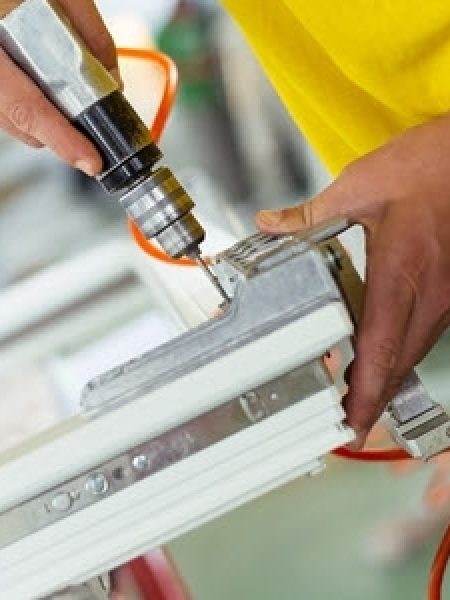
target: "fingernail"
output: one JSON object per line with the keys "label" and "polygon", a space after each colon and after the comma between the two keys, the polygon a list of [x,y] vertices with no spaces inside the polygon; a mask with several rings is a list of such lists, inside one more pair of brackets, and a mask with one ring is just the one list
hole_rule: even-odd
{"label": "fingernail", "polygon": [[85,160],[79,160],[75,162],[74,167],[82,171],[87,175],[90,176],[94,176],[96,173],[94,168],[92,164]]}
{"label": "fingernail", "polygon": [[346,446],[349,450],[356,451],[362,450],[363,446],[364,447],[368,432],[367,430],[360,430],[356,428],[353,428],[355,432],[356,438]]}
{"label": "fingernail", "polygon": [[277,225],[281,222],[282,218],[281,212],[277,211],[267,211],[263,210],[258,213],[257,217],[259,221],[270,226]]}

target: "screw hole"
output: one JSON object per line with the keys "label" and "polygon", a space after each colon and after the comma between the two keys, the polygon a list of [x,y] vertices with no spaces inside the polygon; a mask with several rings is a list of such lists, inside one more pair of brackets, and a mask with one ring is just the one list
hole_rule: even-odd
{"label": "screw hole", "polygon": [[116,467],[112,472],[112,476],[114,479],[119,481],[123,479],[125,475],[125,472],[123,467]]}

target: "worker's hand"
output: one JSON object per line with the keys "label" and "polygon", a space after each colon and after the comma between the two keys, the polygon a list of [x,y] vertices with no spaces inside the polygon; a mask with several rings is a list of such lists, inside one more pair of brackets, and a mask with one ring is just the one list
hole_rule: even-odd
{"label": "worker's hand", "polygon": [[[0,128],[12,136],[29,145],[36,148],[48,146],[64,161],[90,175],[94,175],[101,171],[102,163],[100,155],[90,141],[77,131],[61,113],[49,102],[38,88],[9,58],[0,47]],[[58,0],[61,6],[92,52],[119,82],[116,50],[113,41],[96,8],[93,0]],[[0,0],[0,17],[4,16],[21,2],[18,0]]]}
{"label": "worker's hand", "polygon": [[450,114],[407,131],[384,146],[350,164],[328,188],[306,204],[276,212],[261,211],[256,217],[258,228],[267,233],[294,232],[337,216],[347,216],[352,223],[360,223],[365,227],[367,248],[367,285],[364,306],[356,343],[356,356],[351,370],[348,395],[345,401],[349,424],[357,431],[358,437],[352,448],[359,449],[363,444],[368,432],[400,386],[409,370],[421,360],[450,322]]}

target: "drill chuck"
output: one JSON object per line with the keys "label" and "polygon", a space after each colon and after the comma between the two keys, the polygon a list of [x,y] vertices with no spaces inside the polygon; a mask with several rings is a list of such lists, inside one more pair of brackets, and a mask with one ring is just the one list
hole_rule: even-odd
{"label": "drill chuck", "polygon": [[127,213],[137,224],[147,238],[155,238],[166,251],[170,255],[177,258],[185,254],[192,254],[204,239],[204,230],[190,212],[194,206],[192,199],[167,167],[162,167],[139,181],[135,186],[122,196],[120,202]]}
{"label": "drill chuck", "polygon": [[204,230],[192,214],[193,201],[167,167],[155,169],[155,164],[162,158],[162,153],[152,139],[146,126],[118,88],[118,84],[90,52],[83,41],[73,28],[55,0],[25,0],[0,21],[0,45],[7,53],[35,82],[51,102],[84,134],[93,142],[103,159],[103,170],[96,178],[108,193],[122,192],[121,203],[131,218],[135,220],[147,239],[155,238],[171,257],[177,258],[185,254],[196,255],[205,235]]}

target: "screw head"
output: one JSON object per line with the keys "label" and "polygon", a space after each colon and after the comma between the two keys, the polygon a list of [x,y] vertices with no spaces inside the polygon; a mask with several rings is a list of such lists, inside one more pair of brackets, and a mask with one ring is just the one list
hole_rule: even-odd
{"label": "screw head", "polygon": [[106,477],[101,473],[95,473],[88,477],[85,485],[85,489],[90,493],[94,495],[99,495],[103,494],[107,492],[109,488],[109,483]]}
{"label": "screw head", "polygon": [[143,455],[138,455],[134,457],[133,456],[132,463],[134,468],[139,471],[143,471],[149,468],[150,466],[150,459],[148,456],[141,454]]}
{"label": "screw head", "polygon": [[59,512],[67,512],[71,508],[72,504],[72,498],[68,492],[62,492],[53,497],[51,501],[51,508]]}

